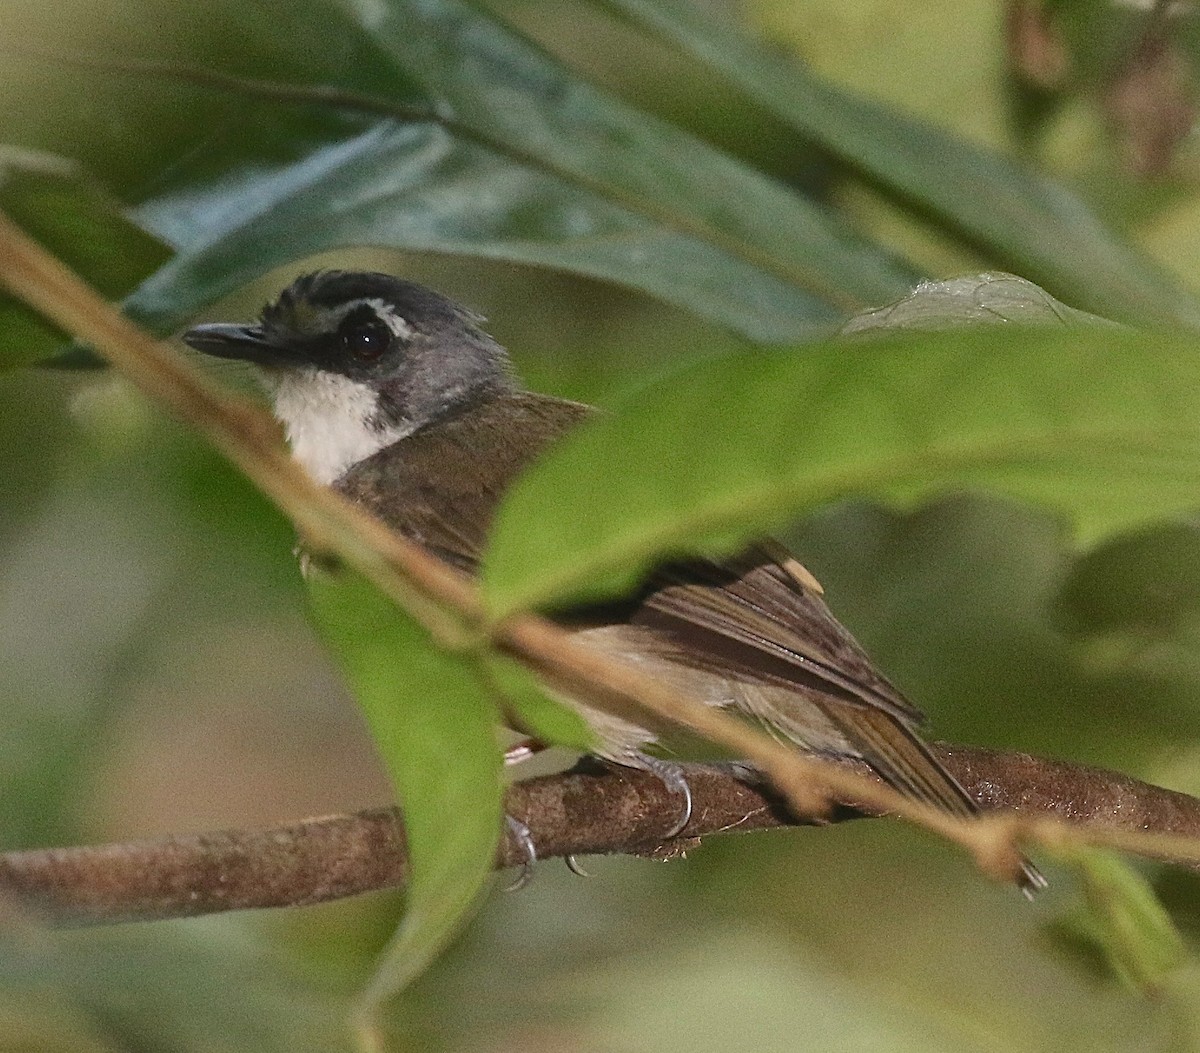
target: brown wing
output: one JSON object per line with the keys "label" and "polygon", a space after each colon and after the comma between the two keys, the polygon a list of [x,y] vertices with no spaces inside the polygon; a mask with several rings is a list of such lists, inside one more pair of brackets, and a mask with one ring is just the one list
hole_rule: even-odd
{"label": "brown wing", "polygon": [[826,737],[831,725],[844,740],[846,753],[862,757],[886,781],[916,799],[958,815],[976,815],[979,807],[931,753],[916,731],[923,717],[879,671],[849,632],[835,618],[811,583],[790,564],[790,557],[773,546],[757,546],[723,564],[698,559],[661,568],[630,621],[669,649],[675,661],[706,673],[723,676],[732,684],[731,703],[753,713],[780,734],[804,744],[814,732]]}
{"label": "brown wing", "polygon": [[[760,718],[775,731],[804,745],[811,730],[823,737],[831,726],[842,736],[846,752],[861,757],[889,784],[916,800],[958,816],[977,816],[980,807],[938,760],[915,730],[922,716],[878,671],[857,642],[825,606],[818,583],[786,553],[767,543],[723,564],[694,560],[660,570],[630,621],[630,630],[640,627],[660,648],[659,657],[726,679],[729,702]],[[1022,860],[1018,884],[1029,897],[1047,882],[1029,860]]]}
{"label": "brown wing", "polygon": [[685,637],[702,632],[708,648],[715,648],[726,669],[732,664],[742,676],[765,686],[807,686],[821,690],[848,705],[876,707],[907,723],[919,725],[923,717],[879,671],[849,632],[837,621],[816,590],[802,583],[774,553],[756,545],[738,557],[721,563],[699,560],[666,566],[653,576],[654,590],[647,595],[634,621],[671,630]]}

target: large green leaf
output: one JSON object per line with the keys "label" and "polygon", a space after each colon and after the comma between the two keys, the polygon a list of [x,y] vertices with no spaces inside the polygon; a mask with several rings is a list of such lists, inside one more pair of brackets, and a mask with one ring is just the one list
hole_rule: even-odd
{"label": "large green leaf", "polygon": [[[696,138],[605,95],[483,11],[456,0],[365,5],[304,0],[289,7],[289,20],[315,24],[341,62],[313,52],[311,36],[284,31],[267,5],[208,4],[172,31],[182,39],[213,23],[239,44],[241,81],[202,80],[227,94],[228,103],[216,117],[205,115],[213,133],[181,157],[172,152],[142,193],[142,218],[180,249],[179,257],[132,302],[145,317],[165,326],[272,266],[320,251],[354,244],[456,253],[554,266],[638,288],[764,340],[794,339],[843,309],[892,298],[913,283],[915,273],[827,209]],[[264,70],[281,70],[291,83],[315,91],[310,105],[268,81]]]}
{"label": "large green leaf", "polygon": [[587,185],[670,228],[693,233],[795,284],[841,304],[870,301],[907,279],[909,272],[896,266],[879,249],[857,240],[828,212],[669,124],[648,117],[592,88],[557,62],[475,7],[452,0],[435,3],[393,0],[385,11],[358,0],[341,0],[342,6],[357,13],[384,54],[417,79],[433,99],[451,108],[456,120],[482,140],[495,141],[576,183]]}
{"label": "large green leaf", "polygon": [[310,596],[315,622],[344,668],[401,800],[410,865],[406,914],[365,997],[371,1011],[423,969],[455,931],[476,899],[493,865],[502,821],[501,752],[497,735],[497,712],[482,687],[474,658],[440,653],[417,624],[374,588],[353,575],[310,575]]}
{"label": "large green leaf", "polygon": [[[230,172],[213,186],[203,180],[170,188],[139,209],[141,219],[181,247],[178,256],[139,291],[129,304],[137,316],[166,330],[208,302],[256,278],[266,270],[322,251],[351,245],[446,253],[549,266],[630,286],[709,317],[758,339],[775,340],[798,335],[835,315],[813,297],[695,237],[682,235],[556,176],[517,163],[486,147],[458,140],[440,127],[240,99],[221,137],[204,148],[227,162]],[[255,144],[272,159],[246,167],[244,142],[249,125],[256,127]]]}
{"label": "large green leaf", "polygon": [[[123,298],[171,255],[167,247],[131,220],[122,205],[85,176],[75,164],[62,158],[0,145],[0,207],[48,248],[84,275],[106,296]],[[23,305],[0,293],[0,367],[20,366],[42,359],[62,348],[66,338]]]}
{"label": "large green leaf", "polygon": [[994,259],[1044,285],[1061,298],[1102,313],[1139,320],[1200,325],[1200,303],[1102,223],[1077,195],[1019,162],[875,102],[834,87],[719,20],[689,0],[600,0],[719,71],[754,99],[888,191],[913,204],[985,249]]}
{"label": "large green leaf", "polygon": [[820,504],[853,495],[909,500],[941,490],[982,488],[1048,504],[1072,515],[1081,536],[1092,537],[1200,504],[1200,362],[1193,340],[1117,329],[1053,330],[979,329],[803,350],[716,355],[653,382],[568,438],[516,485],[499,516],[484,576],[490,602],[497,613],[629,583],[652,561],[668,552],[724,546]]}

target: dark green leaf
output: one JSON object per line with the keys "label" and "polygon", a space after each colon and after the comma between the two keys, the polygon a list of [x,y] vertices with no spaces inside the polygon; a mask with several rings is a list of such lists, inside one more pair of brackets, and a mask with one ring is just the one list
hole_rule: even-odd
{"label": "dark green leaf", "polygon": [[[70,161],[0,145],[0,209],[111,299],[121,299],[169,258],[171,250],[131,220],[122,206],[87,178]],[[0,367],[26,365],[61,351],[67,338],[21,304],[0,293]]]}
{"label": "dark green leaf", "polygon": [[[765,340],[794,339],[836,316],[830,304],[847,309],[895,297],[916,280],[913,271],[851,229],[836,214],[669,124],[645,115],[594,88],[486,13],[456,0],[383,4],[359,25],[345,8],[311,1],[290,6],[288,16],[309,23],[321,12],[321,35],[352,60],[340,66],[314,54],[309,37],[279,33],[277,21],[244,4],[195,8],[239,41],[247,82],[225,85],[229,101],[207,141],[148,176],[157,189],[144,198],[143,218],[181,249],[178,259],[133,301],[145,316],[166,327],[255,274],[321,250],[357,245],[455,253],[553,266],[635,287]],[[261,71],[282,66],[291,80],[348,90],[339,104],[303,105],[292,91],[266,82]]]}
{"label": "dark green leaf", "polygon": [[1085,633],[1130,632],[1164,637],[1200,614],[1200,523],[1192,521],[1160,524],[1110,540],[1080,558],[1063,584],[1058,599],[1058,608],[1072,630]]}
{"label": "dark green leaf", "polygon": [[976,487],[1046,503],[1071,514],[1082,537],[1092,537],[1196,506],[1200,492],[1200,361],[1191,340],[1119,330],[979,329],[804,350],[725,355],[694,364],[638,391],[611,414],[584,425],[519,482],[500,512],[484,577],[490,602],[497,613],[630,583],[649,563],[669,552],[723,547],[824,503],[854,495],[909,500],[938,491]]}
{"label": "dark green leaf", "polygon": [[686,0],[601,0],[714,68],[798,130],[905,201],[913,203],[991,253],[997,261],[1048,287],[1055,295],[1099,313],[1137,320],[1200,325],[1200,304],[1165,273],[1100,222],[1083,201],[1067,189],[1010,158],[887,107],[836,88],[733,29],[715,21],[709,12]]}
{"label": "dark green leaf", "polygon": [[603,279],[635,288],[712,318],[759,339],[784,339],[834,319],[834,313],[809,295],[699,239],[674,232],[557,177],[515,163],[492,150],[462,141],[431,124],[410,124],[241,100],[221,139],[206,146],[209,161],[223,157],[234,171],[244,165],[246,126],[254,125],[257,148],[284,158],[256,164],[242,176],[175,188],[143,206],[140,217],[182,245],[180,254],[130,301],[135,313],[161,330],[274,267],[329,249],[354,245],[445,253],[543,265]]}
{"label": "dark green leaf", "polygon": [[456,0],[427,3],[396,1],[387,6],[387,15],[369,20],[368,32],[388,57],[420,82],[427,93],[481,139],[495,140],[572,182],[586,185],[671,229],[690,232],[798,286],[838,303],[870,302],[908,280],[910,272],[896,266],[879,249],[856,239],[829,213],[672,126],[645,116],[601,93],[504,26]]}
{"label": "dark green leaf", "polygon": [[497,735],[497,714],[482,685],[474,658],[438,652],[418,625],[373,587],[347,573],[332,578],[315,572],[309,580],[312,609],[318,628],[342,664],[400,797],[410,864],[406,914],[365,997],[371,1009],[379,1005],[417,975],[452,936],[476,900],[492,868],[502,821],[501,752]]}

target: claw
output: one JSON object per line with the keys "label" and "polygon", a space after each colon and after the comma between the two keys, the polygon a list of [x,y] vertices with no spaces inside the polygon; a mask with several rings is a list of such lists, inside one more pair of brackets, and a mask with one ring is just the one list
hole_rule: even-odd
{"label": "claw", "polygon": [[525,854],[525,859],[521,866],[520,873],[513,883],[506,887],[505,892],[515,892],[525,887],[531,881],[537,859],[536,849],[529,828],[523,823],[511,816],[506,815],[505,820],[509,833]]}
{"label": "claw", "polygon": [[656,776],[672,792],[683,798],[683,806],[680,817],[675,825],[663,836],[664,841],[673,838],[683,831],[692,817],[693,804],[692,795],[681,766],[673,762],[639,753],[636,765]]}
{"label": "claw", "polygon": [[515,742],[506,749],[504,755],[504,765],[508,767],[518,764],[543,751],[547,748],[541,741],[531,738],[527,738]]}
{"label": "claw", "polygon": [[589,878],[593,876],[581,866],[574,855],[567,855],[564,860],[568,869],[574,874],[580,877]]}

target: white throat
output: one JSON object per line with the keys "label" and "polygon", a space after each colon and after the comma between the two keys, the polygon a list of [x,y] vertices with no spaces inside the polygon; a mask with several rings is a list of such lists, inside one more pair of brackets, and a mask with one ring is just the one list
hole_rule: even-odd
{"label": "white throat", "polygon": [[356,463],[411,433],[412,426],[394,425],[381,427],[374,423],[377,407],[377,395],[369,386],[342,376],[317,370],[305,370],[273,376],[269,382],[273,390],[275,415],[283,423],[293,455],[318,482],[329,485]]}

